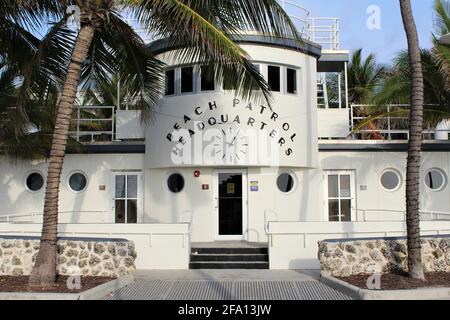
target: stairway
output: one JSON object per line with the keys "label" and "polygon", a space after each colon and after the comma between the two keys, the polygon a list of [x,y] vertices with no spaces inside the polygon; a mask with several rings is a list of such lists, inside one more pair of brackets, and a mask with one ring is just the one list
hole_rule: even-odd
{"label": "stairway", "polygon": [[269,269],[269,261],[268,248],[235,248],[193,247],[191,250],[190,269]]}
{"label": "stairway", "polygon": [[327,109],[329,108],[328,94],[327,89],[326,80],[325,76],[320,76],[317,82],[317,100],[318,108]]}

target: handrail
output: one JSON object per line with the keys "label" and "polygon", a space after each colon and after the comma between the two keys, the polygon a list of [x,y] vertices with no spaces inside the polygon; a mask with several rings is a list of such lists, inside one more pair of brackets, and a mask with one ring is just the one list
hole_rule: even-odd
{"label": "handrail", "polygon": [[189,226],[189,232],[191,232],[191,230],[193,219],[193,211],[191,210],[186,210],[180,215],[179,219],[179,223],[188,224]]}
{"label": "handrail", "polygon": [[[405,116],[393,115],[389,114],[396,109],[405,109],[409,107],[409,104],[387,104],[382,106],[388,114],[373,121],[375,122],[383,124],[381,128],[368,128],[357,130],[354,128],[361,122],[370,118],[371,114],[365,115],[357,115],[356,110],[363,108],[373,107],[376,105],[364,104],[352,104],[350,107],[350,127],[351,135],[354,140],[369,140],[363,136],[359,137],[358,135],[371,134],[377,135],[378,139],[395,140],[409,140],[409,131],[408,127],[409,117]],[[450,132],[447,130],[432,128],[423,129],[424,140],[433,140],[433,135],[440,132]],[[434,106],[433,104],[428,106]]]}
{"label": "handrail", "polygon": [[[18,214],[0,215],[0,223],[13,223],[15,222],[11,220],[13,219],[24,218],[31,218],[30,220],[37,218],[43,217],[43,213],[41,212],[34,212],[32,213]],[[100,215],[101,214],[105,215],[111,213],[108,211],[104,211],[90,210],[88,211],[61,211],[57,214],[59,215],[72,214],[72,215],[79,214],[96,214]],[[22,221],[17,221],[20,222],[24,222]],[[2,222],[2,220],[4,221],[6,222]]]}
{"label": "handrail", "polygon": [[[77,115],[76,119],[71,119],[72,124],[76,122],[75,127],[75,131],[71,131],[68,133],[72,136],[74,136],[77,142],[81,142],[81,137],[90,137],[90,142],[95,142],[95,137],[104,135],[110,137],[109,142],[114,141],[115,131],[115,106],[108,106],[86,105],[77,106]],[[111,118],[105,118],[100,115],[96,118],[90,118],[82,117],[81,112],[84,110],[111,110]],[[108,126],[109,124],[111,129],[104,130],[103,131],[101,127],[99,130],[82,130],[83,124],[92,123],[96,123],[94,122],[105,124],[104,125]]]}
{"label": "handrail", "polygon": [[[379,209],[357,209],[357,221],[367,222],[368,221],[367,217],[367,213],[380,213],[378,212],[387,213],[393,213],[402,214],[403,216],[402,222],[406,220],[406,210],[401,210]],[[420,210],[420,214],[422,222],[423,221],[450,221],[450,212],[434,211],[424,210]],[[362,220],[359,219],[359,212],[363,213],[362,214]],[[429,215],[430,219],[425,219],[424,217],[425,215]],[[441,218],[441,216],[447,217],[445,218]],[[399,221],[397,220],[392,220],[395,221]],[[435,217],[434,219],[432,218]],[[373,220],[376,221],[378,220]]]}
{"label": "handrail", "polygon": [[[264,226],[266,233],[269,233],[269,228],[270,222],[273,222],[278,221],[278,215],[275,211],[269,210],[265,210],[264,212],[264,216],[265,222]],[[269,220],[269,215],[273,215],[275,218],[275,220]]]}

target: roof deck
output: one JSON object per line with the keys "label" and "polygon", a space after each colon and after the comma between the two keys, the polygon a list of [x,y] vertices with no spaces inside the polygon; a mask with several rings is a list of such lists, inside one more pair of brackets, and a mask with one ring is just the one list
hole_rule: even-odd
{"label": "roof deck", "polygon": [[[330,50],[334,51],[340,49],[340,19],[337,17],[314,17],[308,9],[303,6],[299,0],[278,0],[279,3],[288,14],[300,33],[304,39],[319,45],[325,50]],[[145,42],[150,43],[162,39],[156,34],[151,34],[146,30],[140,26],[139,22],[131,18],[127,13],[122,13],[128,22],[139,34],[143,38]]]}
{"label": "roof deck", "polygon": [[[338,105],[334,108],[327,108],[319,104],[318,113],[318,134],[321,144],[337,144],[341,143],[348,144],[405,144],[409,137],[408,120],[407,115],[399,115],[399,111],[409,109],[408,105],[390,105],[383,107],[377,107],[366,105],[350,105],[348,109],[344,104]],[[145,140],[145,127],[140,120],[140,112],[133,109],[132,105],[123,104],[122,109],[118,109],[113,106],[79,106],[73,117],[70,134],[72,138],[84,144],[91,145],[99,145],[118,144],[128,146],[132,152],[135,145],[144,144]],[[423,130],[423,141],[441,143],[450,143],[450,126],[434,125]],[[373,114],[383,114],[375,119]]]}

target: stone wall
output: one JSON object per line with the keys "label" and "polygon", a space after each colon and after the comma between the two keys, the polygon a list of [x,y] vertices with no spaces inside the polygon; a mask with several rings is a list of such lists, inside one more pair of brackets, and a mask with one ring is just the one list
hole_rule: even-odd
{"label": "stone wall", "polygon": [[[117,277],[129,274],[135,271],[135,265],[136,253],[134,243],[131,241],[120,239],[60,239],[58,242],[58,261],[57,272],[61,275],[67,275],[80,274],[84,276]],[[0,276],[12,275],[13,276],[30,275],[33,266],[39,250],[40,243],[38,238],[6,237],[0,237]]]}
{"label": "stone wall", "polygon": [[[402,271],[407,271],[407,248],[406,239],[402,238],[388,238],[384,239],[330,240],[319,242],[319,259],[322,271],[333,276],[344,277],[357,274],[397,272]],[[450,272],[450,236],[422,238],[422,249],[423,263],[425,272]]]}

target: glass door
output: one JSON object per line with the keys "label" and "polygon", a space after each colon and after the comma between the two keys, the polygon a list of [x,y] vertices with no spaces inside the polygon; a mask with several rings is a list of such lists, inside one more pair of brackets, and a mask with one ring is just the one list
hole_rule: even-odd
{"label": "glass door", "polygon": [[325,180],[325,208],[327,221],[336,222],[349,222],[355,220],[355,176],[353,171],[327,171],[324,176]]}
{"label": "glass door", "polygon": [[139,222],[141,218],[141,206],[140,199],[141,173],[116,173],[114,176],[114,181],[115,185],[113,210],[115,215],[115,223],[122,224],[126,223],[135,224]]}
{"label": "glass door", "polygon": [[246,228],[246,207],[247,203],[246,194],[247,189],[246,180],[246,176],[245,172],[235,171],[219,171],[216,176],[216,186],[215,191],[216,197],[217,231],[216,240],[243,240]]}

